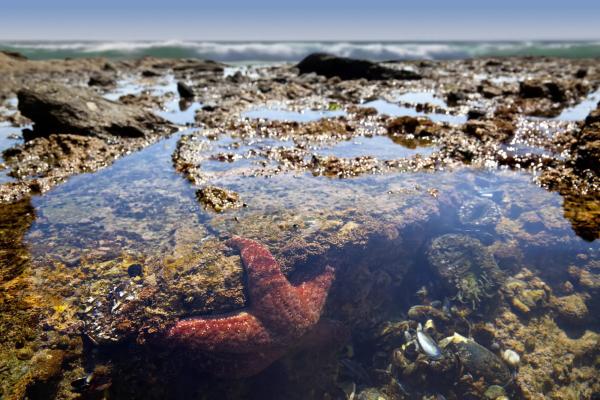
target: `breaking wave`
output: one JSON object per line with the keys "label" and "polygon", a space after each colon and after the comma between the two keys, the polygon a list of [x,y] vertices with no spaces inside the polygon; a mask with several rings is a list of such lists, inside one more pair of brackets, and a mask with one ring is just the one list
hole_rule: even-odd
{"label": "breaking wave", "polygon": [[330,42],[228,42],[203,41],[109,41],[105,42],[89,41],[50,41],[42,42],[24,41],[0,42],[0,49],[19,52],[32,59],[73,58],[87,57],[130,58],[149,56],[165,58],[198,58],[229,62],[242,62],[261,61],[272,62],[298,61],[308,54],[316,52],[327,52],[342,56],[375,60],[442,59],[457,59],[487,56],[522,56],[526,55],[576,58],[591,57],[600,57],[600,42],[583,41],[563,42]]}

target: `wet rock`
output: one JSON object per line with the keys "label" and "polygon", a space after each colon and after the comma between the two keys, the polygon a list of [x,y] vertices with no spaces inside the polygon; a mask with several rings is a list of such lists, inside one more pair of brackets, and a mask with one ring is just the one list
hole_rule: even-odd
{"label": "wet rock", "polygon": [[482,94],[484,98],[490,99],[496,97],[500,96],[503,94],[502,89],[494,85],[489,82],[484,82],[483,84],[478,87],[478,92]]}
{"label": "wet rock", "polygon": [[452,107],[458,105],[458,103],[467,99],[467,97],[465,93],[454,91],[450,92],[446,95],[446,101],[448,105]]}
{"label": "wet rock", "polygon": [[150,69],[145,69],[147,70],[143,70],[141,74],[144,77],[157,77],[161,75],[160,72]]}
{"label": "wet rock", "polygon": [[503,387],[498,385],[490,385],[484,394],[485,399],[492,400],[496,400],[506,395],[506,393]]}
{"label": "wet rock", "polygon": [[90,136],[101,136],[146,137],[171,126],[165,120],[149,112],[136,107],[125,105],[107,100],[86,88],[74,88],[51,83],[37,85],[33,88],[21,89],[18,93],[18,102],[19,111],[34,122],[34,131],[37,136],[45,136],[51,133],[67,133]]}
{"label": "wet rock", "polygon": [[177,90],[181,98],[188,99],[193,99],[194,97],[194,92],[192,88],[183,82],[179,81],[177,83]]}
{"label": "wet rock", "polygon": [[520,83],[519,93],[522,98],[548,98],[555,102],[563,102],[566,98],[565,89],[558,83],[552,81],[532,80],[527,80]]}
{"label": "wet rock", "polygon": [[363,390],[356,396],[357,400],[387,400],[390,398],[389,397],[378,390],[379,389],[373,388],[368,388]]}
{"label": "wet rock", "polygon": [[222,212],[228,209],[240,208],[243,204],[238,194],[232,191],[214,186],[207,186],[199,190],[198,190],[196,194],[199,201],[205,206],[217,212]]}
{"label": "wet rock", "polygon": [[328,77],[332,77],[336,76],[343,80],[365,79],[370,80],[386,80],[390,79],[409,80],[417,80],[422,78],[417,72],[405,70],[398,70],[386,67],[370,61],[339,57],[324,53],[314,53],[303,59],[297,66],[301,74],[314,73]]}
{"label": "wet rock", "polygon": [[469,373],[476,379],[483,378],[487,384],[492,384],[505,385],[511,380],[511,374],[507,366],[493,353],[486,348],[471,340],[466,340],[458,343],[453,343],[457,355],[463,367],[465,372]]}
{"label": "wet rock", "polygon": [[115,86],[116,84],[116,80],[109,75],[105,74],[95,74],[91,76],[90,77],[88,81],[88,86],[93,86],[108,87]]}
{"label": "wet rock", "polygon": [[142,265],[138,263],[134,263],[134,264],[129,265],[128,269],[128,273],[130,277],[134,277],[141,276],[143,273],[143,269]]}
{"label": "wet rock", "polygon": [[577,70],[575,74],[575,77],[579,79],[582,79],[586,77],[588,73],[588,70],[585,68],[581,68]]}
{"label": "wet rock", "polygon": [[478,119],[482,118],[486,116],[486,112],[484,109],[476,108],[472,108],[474,109],[470,109],[467,113],[467,116],[468,120]]}
{"label": "wet rock", "polygon": [[23,242],[24,236],[35,218],[35,211],[31,204],[29,199],[9,204],[0,204],[0,282],[8,281],[19,275],[24,269],[29,261],[30,257],[26,246]]}
{"label": "wet rock", "polygon": [[497,290],[502,280],[502,274],[491,253],[482,245],[480,241],[470,236],[459,234],[447,234],[433,239],[427,251],[427,258],[436,275],[440,278],[441,283],[458,301],[475,309],[483,303],[497,295]]}
{"label": "wet rock", "polygon": [[586,119],[585,124],[576,138],[577,140],[572,149],[576,155],[576,163],[579,168],[594,170],[598,175],[598,165],[600,165],[600,107],[590,113]]}
{"label": "wet rock", "polygon": [[557,311],[559,318],[569,323],[576,324],[584,323],[589,313],[587,305],[581,295],[577,294],[573,294],[562,297],[553,297],[551,302],[553,307]]}
{"label": "wet rock", "polygon": [[428,137],[435,136],[440,132],[439,126],[427,118],[420,118],[408,116],[401,116],[390,120],[387,124],[387,128],[388,134],[394,135],[397,134],[411,134],[417,137]]}

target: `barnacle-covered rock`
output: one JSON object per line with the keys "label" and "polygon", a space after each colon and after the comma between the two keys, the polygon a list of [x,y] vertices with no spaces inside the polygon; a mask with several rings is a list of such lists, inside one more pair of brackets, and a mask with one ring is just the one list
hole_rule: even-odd
{"label": "barnacle-covered rock", "polygon": [[495,296],[502,279],[502,273],[490,252],[482,245],[480,241],[468,235],[456,234],[446,234],[433,240],[427,252],[427,256],[429,263],[445,287],[458,301],[475,309],[482,303]]}

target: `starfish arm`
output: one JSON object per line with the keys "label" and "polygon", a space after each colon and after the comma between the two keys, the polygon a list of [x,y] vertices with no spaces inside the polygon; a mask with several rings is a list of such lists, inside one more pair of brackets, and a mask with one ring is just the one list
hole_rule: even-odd
{"label": "starfish arm", "polygon": [[251,352],[258,348],[269,347],[272,342],[270,335],[263,325],[254,315],[245,312],[235,315],[218,318],[192,318],[181,320],[169,329],[166,338],[175,344],[181,344],[198,351],[237,353],[244,353]]}
{"label": "starfish arm", "polygon": [[304,311],[312,316],[306,317],[314,320],[313,324],[317,322],[320,316],[328,294],[329,289],[335,276],[333,268],[327,265],[322,273],[311,280],[307,281],[296,287],[296,292],[305,304]]}
{"label": "starfish arm", "polygon": [[271,330],[289,339],[299,337],[318,321],[322,306],[333,277],[333,270],[329,267],[323,274],[306,284],[302,290],[291,285],[280,269],[279,265],[266,247],[252,240],[235,237],[229,241],[229,245],[240,250],[241,257],[247,271],[248,279],[248,288],[252,312]]}

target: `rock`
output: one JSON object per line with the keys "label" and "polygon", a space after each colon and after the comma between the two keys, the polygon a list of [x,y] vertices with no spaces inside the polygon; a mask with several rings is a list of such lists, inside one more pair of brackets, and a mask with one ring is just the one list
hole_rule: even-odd
{"label": "rock", "polygon": [[28,58],[20,53],[18,52],[5,50],[1,50],[0,53],[1,53],[11,58],[19,60],[24,61],[28,60]]}
{"label": "rock", "polygon": [[156,77],[162,75],[158,72],[150,69],[145,69],[147,70],[143,70],[141,74],[144,77]]}
{"label": "rock", "polygon": [[95,74],[89,77],[88,86],[102,86],[100,87],[114,86],[116,85],[116,81],[111,76],[103,74]]}
{"label": "rock", "polygon": [[487,389],[484,394],[485,399],[492,400],[497,400],[495,399],[501,398],[506,395],[506,393],[503,387],[498,385],[492,385],[487,388]]}
{"label": "rock", "polygon": [[478,86],[478,92],[482,94],[483,96],[484,97],[489,99],[503,95],[502,90],[502,89],[486,81],[482,85]]}
{"label": "rock", "polygon": [[517,368],[519,366],[520,362],[520,356],[515,351],[510,349],[506,349],[502,354],[502,358],[507,364],[508,365],[513,368]]}
{"label": "rock", "polygon": [[507,366],[493,353],[484,347],[472,340],[467,340],[454,344],[456,353],[463,367],[465,372],[470,373],[476,379],[483,378],[487,384],[491,384],[506,385],[511,379],[511,374]]}
{"label": "rock", "polygon": [[458,216],[460,221],[464,226],[469,227],[484,228],[494,230],[502,215],[500,209],[494,201],[484,198],[473,198],[465,201],[458,211]]}
{"label": "rock", "polygon": [[467,119],[469,120],[478,119],[482,118],[486,116],[486,112],[485,109],[477,108],[472,108],[474,109],[470,109],[467,114]]}
{"label": "rock", "polygon": [[330,54],[322,53],[314,53],[303,59],[297,66],[301,74],[305,74],[313,72],[319,75],[330,77],[336,76],[343,80],[363,79],[372,80],[385,80],[389,79],[410,80],[418,80],[422,77],[416,72],[405,70],[398,70],[382,66],[371,61],[339,57]]}
{"label": "rock", "polygon": [[449,106],[456,106],[458,103],[467,99],[467,97],[465,93],[456,91],[450,91],[446,96],[446,101]]}
{"label": "rock", "polygon": [[432,241],[427,252],[427,258],[431,266],[440,279],[441,283],[450,291],[450,295],[456,296],[457,300],[475,309],[482,303],[491,298],[496,296],[498,288],[502,279],[502,274],[491,253],[482,245],[480,241],[470,236],[459,234],[447,234],[436,238]]}
{"label": "rock", "polygon": [[576,158],[575,159],[577,166],[582,169],[589,169],[598,173],[598,165],[600,165],[600,107],[590,113],[586,119],[583,127],[576,138],[577,140],[572,148]]}
{"label": "rock", "polygon": [[135,263],[128,266],[128,270],[127,270],[130,277],[134,277],[141,276],[143,273],[143,269],[142,265],[138,263]]}
{"label": "rock", "polygon": [[177,90],[181,98],[188,99],[193,99],[194,97],[194,92],[191,87],[184,83],[178,80],[177,85]]}
{"label": "rock", "polygon": [[388,123],[387,128],[388,134],[392,135],[401,134],[411,134],[417,137],[425,137],[436,136],[439,132],[439,126],[427,118],[418,118],[410,116],[402,116],[391,119]]}
{"label": "rock", "polygon": [[585,68],[581,68],[577,70],[575,74],[575,77],[579,79],[582,79],[586,77],[588,73],[588,70]]}
{"label": "rock", "polygon": [[555,102],[561,102],[565,101],[566,97],[565,89],[559,84],[553,81],[531,80],[528,80],[520,82],[519,93],[522,98],[549,98]]}
{"label": "rock", "polygon": [[105,99],[92,91],[84,88],[73,88],[51,83],[37,85],[33,88],[22,89],[18,91],[18,107],[20,112],[34,122],[34,137],[47,136],[51,133],[68,134],[66,133],[88,136],[109,137],[113,136],[132,137],[147,137],[160,130],[172,132],[173,128],[168,122],[152,113],[136,107],[125,105]]}
{"label": "rock", "polygon": [[589,313],[588,308],[583,298],[577,294],[560,297],[552,297],[551,304],[557,312],[560,319],[573,324],[580,324],[585,321]]}
{"label": "rock", "polygon": [[221,212],[227,209],[239,208],[243,205],[238,194],[232,191],[214,186],[207,186],[199,190],[196,193],[198,199],[204,206],[212,209],[217,212]]}

